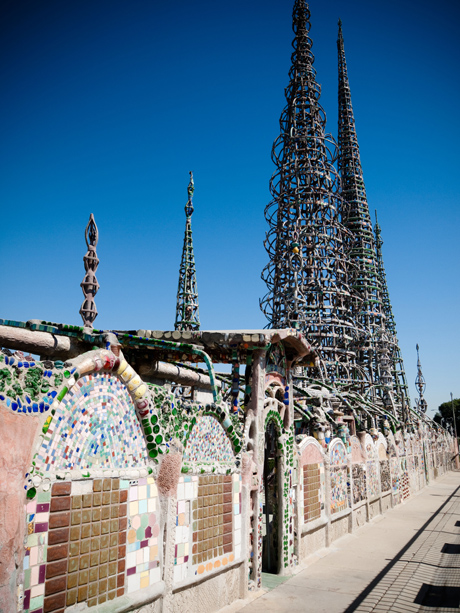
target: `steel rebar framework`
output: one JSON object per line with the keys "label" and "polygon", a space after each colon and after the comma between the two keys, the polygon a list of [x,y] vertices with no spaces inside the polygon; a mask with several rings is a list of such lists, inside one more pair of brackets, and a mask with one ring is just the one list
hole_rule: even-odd
{"label": "steel rebar framework", "polygon": [[269,290],[261,301],[261,307],[269,322],[268,327],[294,327],[304,332],[319,349],[328,378],[348,384],[363,377],[357,370],[353,347],[356,343],[356,328],[350,315],[354,297],[349,285],[350,263],[347,254],[349,234],[341,223],[342,200],[339,194],[339,178],[333,165],[336,153],[336,144],[330,135],[325,134],[326,117],[320,102],[320,87],[317,82],[310,35],[310,13],[305,0],[296,0],[293,11],[294,51],[291,57],[292,63],[289,73],[290,81],[285,93],[287,103],[280,117],[280,134],[272,147],[272,159],[277,167],[270,183],[272,199],[264,211],[269,227],[264,244],[271,260],[261,274]]}
{"label": "steel rebar framework", "polygon": [[400,350],[397,336],[396,325],[390,300],[383,259],[382,251],[383,241],[381,237],[381,229],[377,219],[377,212],[376,215],[375,234],[378,272],[380,280],[382,305],[385,316],[385,327],[390,343],[391,375],[392,373],[396,404],[402,413],[407,415],[410,408],[410,399],[402,355]]}
{"label": "steel rebar framework", "polygon": [[417,343],[416,347],[417,355],[417,374],[415,384],[419,396],[416,400],[416,409],[422,413],[426,413],[427,409],[427,403],[424,397],[424,392],[426,388],[426,384],[425,379],[422,372],[422,368],[419,355],[419,346]]}
{"label": "steel rebar framework", "polygon": [[186,330],[191,331],[200,329],[198,295],[192,233],[191,218],[194,210],[193,203],[194,184],[192,171],[190,173],[190,180],[187,191],[188,195],[188,199],[185,206],[186,224],[182,254],[179,272],[179,278],[176,307],[175,330]]}
{"label": "steel rebar framework", "polygon": [[355,265],[350,270],[352,288],[360,296],[361,300],[352,302],[355,309],[353,316],[358,328],[363,330],[356,353],[358,362],[362,367],[373,390],[372,396],[375,401],[380,396],[385,406],[394,410],[393,391],[393,380],[391,374],[391,361],[389,357],[389,348],[390,340],[385,330],[385,316],[383,309],[374,235],[369,210],[360,156],[347,69],[341,20],[339,20],[337,47],[338,51],[339,86],[338,91],[338,143],[339,147],[338,168],[341,177],[342,197],[346,204],[344,208],[343,223],[352,235],[349,257]]}

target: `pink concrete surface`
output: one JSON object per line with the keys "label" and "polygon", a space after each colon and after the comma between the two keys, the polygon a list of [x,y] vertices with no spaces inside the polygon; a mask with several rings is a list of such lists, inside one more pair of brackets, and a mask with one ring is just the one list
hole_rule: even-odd
{"label": "pink concrete surface", "polygon": [[178,482],[181,474],[182,455],[178,453],[170,453],[163,457],[160,467],[158,477],[156,484],[161,495],[167,497],[173,496],[176,494]]}
{"label": "pink concrete surface", "polygon": [[319,449],[314,442],[307,443],[307,445],[302,454],[300,464],[302,465],[307,464],[320,463],[324,461],[323,453]]}
{"label": "pink concrete surface", "polygon": [[33,451],[33,442],[39,426],[39,418],[29,415],[15,414],[0,404],[0,430],[2,437],[0,448],[0,613],[12,613],[16,611],[16,600],[17,580],[22,564],[24,550],[23,543],[25,526],[24,503],[26,499],[24,487],[25,482],[24,475],[29,470]]}

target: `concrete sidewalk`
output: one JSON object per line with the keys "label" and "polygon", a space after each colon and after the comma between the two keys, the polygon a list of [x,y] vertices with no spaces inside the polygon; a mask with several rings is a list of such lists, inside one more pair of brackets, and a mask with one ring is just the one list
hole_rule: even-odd
{"label": "concrete sidewalk", "polygon": [[[262,596],[238,602],[222,610],[222,613],[254,613],[274,611],[280,612],[351,613],[355,611],[383,613],[393,612],[408,613],[458,610],[460,603],[460,500],[460,472],[450,472],[428,486],[405,503],[397,506],[354,533],[334,542],[332,546],[310,557],[306,565],[288,580],[270,590],[262,590]],[[272,577],[272,586],[278,578]]]}

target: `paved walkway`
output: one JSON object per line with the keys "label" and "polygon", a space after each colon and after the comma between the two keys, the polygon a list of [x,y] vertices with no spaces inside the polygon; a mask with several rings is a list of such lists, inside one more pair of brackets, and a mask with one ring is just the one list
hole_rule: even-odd
{"label": "paved walkway", "polygon": [[308,567],[299,570],[297,574],[250,602],[242,601],[226,608],[226,613],[241,611],[245,613],[275,612],[336,613],[370,612],[381,613],[451,612],[460,608],[460,472],[450,472],[431,484],[404,504],[399,505],[352,535],[348,535],[333,544],[331,548],[311,557]]}

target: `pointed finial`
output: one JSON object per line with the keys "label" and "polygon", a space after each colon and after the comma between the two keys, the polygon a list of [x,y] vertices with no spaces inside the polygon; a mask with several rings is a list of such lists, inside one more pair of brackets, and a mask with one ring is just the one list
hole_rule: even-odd
{"label": "pointed finial", "polygon": [[342,27],[342,21],[339,17],[338,22],[338,36],[339,40],[343,40]]}
{"label": "pointed finial", "polygon": [[417,356],[417,374],[415,382],[416,387],[418,391],[419,397],[416,401],[416,408],[420,410],[421,412],[426,413],[427,407],[427,403],[423,395],[426,388],[425,380],[422,372],[422,368],[419,355],[419,346],[420,345],[416,344]]}
{"label": "pointed finial", "polygon": [[96,248],[98,241],[98,229],[93,214],[91,214],[85,230],[85,240],[87,247],[87,252],[83,258],[86,274],[81,284],[82,291],[84,295],[84,300],[79,311],[83,321],[83,327],[93,328],[93,323],[98,313],[94,300],[94,298],[100,286],[97,281],[95,274],[99,263],[96,252]]}
{"label": "pointed finial", "polygon": [[188,199],[187,203],[185,207],[186,216],[190,218],[194,210],[193,203],[192,198],[193,200],[194,187],[193,172],[189,170],[190,177],[190,181],[187,190],[188,195]]}

